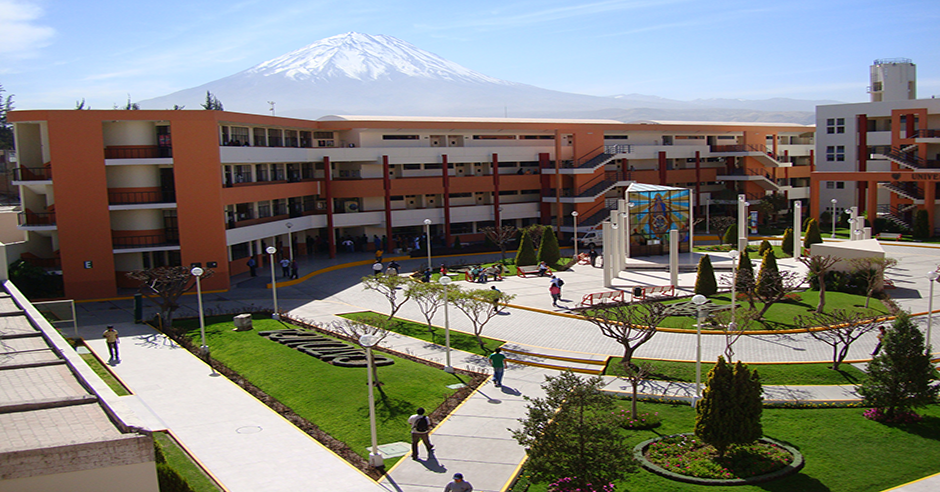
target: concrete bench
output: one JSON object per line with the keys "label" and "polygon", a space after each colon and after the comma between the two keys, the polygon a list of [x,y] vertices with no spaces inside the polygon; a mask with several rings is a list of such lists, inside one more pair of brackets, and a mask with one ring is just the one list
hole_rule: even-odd
{"label": "concrete bench", "polygon": [[638,286],[633,288],[633,297],[636,298],[644,299],[648,296],[658,294],[666,296],[675,296],[675,285],[665,285],[663,286]]}
{"label": "concrete bench", "polygon": [[610,302],[624,302],[624,291],[608,291],[610,292],[593,293],[584,295],[581,302],[581,306],[592,306],[596,304],[602,304]]}
{"label": "concrete bench", "polygon": [[902,238],[902,234],[900,233],[895,233],[883,232],[878,234],[875,236],[878,240],[879,239],[900,240]]}
{"label": "concrete bench", "polygon": [[586,265],[590,264],[590,258],[588,254],[586,253],[579,253],[578,258],[577,256],[578,264],[582,265]]}
{"label": "concrete bench", "polygon": [[[532,266],[525,266],[517,267],[517,275],[524,278],[530,275],[539,276],[539,268],[537,264]],[[545,273],[546,277],[552,275],[552,271],[549,267]]]}

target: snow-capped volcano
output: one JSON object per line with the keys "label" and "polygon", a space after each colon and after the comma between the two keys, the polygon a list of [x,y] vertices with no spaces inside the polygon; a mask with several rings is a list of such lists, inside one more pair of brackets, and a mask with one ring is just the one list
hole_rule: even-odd
{"label": "snow-capped volcano", "polygon": [[330,37],[263,63],[249,69],[245,73],[266,76],[282,75],[287,78],[299,81],[326,81],[330,79],[345,78],[363,81],[376,81],[404,76],[410,77],[453,81],[502,84],[511,85],[511,83],[476,72],[394,37],[382,35],[371,35],[353,32]]}
{"label": "snow-capped volcano", "polygon": [[313,119],[330,114],[397,116],[529,117],[540,118],[604,118],[631,121],[642,119],[746,121],[813,123],[813,113],[776,110],[772,113],[761,112],[759,106],[743,110],[739,102],[734,108],[714,111],[700,104],[638,95],[603,97],[560,92],[494,78],[474,71],[394,37],[350,32],[327,38],[227,77],[168,95],[139,102],[145,109],[163,109],[181,105],[189,109],[199,109],[209,90],[220,100],[227,111],[266,114],[272,109],[268,101],[274,101],[277,115]]}

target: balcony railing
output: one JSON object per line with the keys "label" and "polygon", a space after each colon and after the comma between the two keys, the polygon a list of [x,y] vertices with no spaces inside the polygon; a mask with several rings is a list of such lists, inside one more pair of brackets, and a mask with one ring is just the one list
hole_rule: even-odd
{"label": "balcony railing", "polygon": [[175,202],[175,192],[151,191],[142,191],[140,192],[108,192],[109,204],[113,205],[163,203],[171,203]]}
{"label": "balcony railing", "polygon": [[940,138],[940,130],[932,129],[921,129],[914,132],[912,136],[914,138]]}
{"label": "balcony railing", "polygon": [[27,210],[18,214],[18,222],[20,226],[56,226],[56,216],[55,212],[43,212],[37,213]]}
{"label": "balcony railing", "polygon": [[118,146],[114,147],[105,147],[105,159],[139,159],[162,158],[167,158],[172,157],[172,147],[150,146]]}
{"label": "balcony railing", "polygon": [[173,239],[164,234],[156,234],[154,235],[126,236],[120,237],[113,237],[112,242],[113,248],[117,249],[138,248],[161,247],[168,246],[179,246],[179,239]]}
{"label": "balcony railing", "polygon": [[767,153],[765,145],[743,144],[739,145],[711,145],[709,150],[713,153],[730,153],[753,152]]}
{"label": "balcony railing", "polygon": [[25,167],[14,168],[14,181],[47,181],[52,180],[52,171],[51,167],[37,167],[33,168]]}

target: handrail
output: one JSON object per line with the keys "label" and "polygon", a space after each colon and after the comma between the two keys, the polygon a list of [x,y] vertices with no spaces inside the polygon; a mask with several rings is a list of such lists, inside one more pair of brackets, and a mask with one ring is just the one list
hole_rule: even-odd
{"label": "handrail", "polygon": [[116,249],[144,247],[174,246],[179,245],[179,240],[173,241],[163,234],[157,234],[153,235],[130,236],[116,237],[112,237],[112,246]]}
{"label": "handrail", "polygon": [[165,193],[161,191],[117,192],[108,192],[109,205],[136,204],[163,203],[171,203],[175,202],[175,193]]}
{"label": "handrail", "polygon": [[28,209],[17,214],[18,220],[18,224],[21,226],[56,226],[56,212],[38,212],[40,213],[33,212]]}
{"label": "handrail", "polygon": [[766,145],[760,144],[734,144],[732,145],[711,145],[709,150],[713,153],[745,152],[757,152],[767,154]]}
{"label": "handrail", "polygon": [[607,173],[599,173],[586,183],[583,184],[576,188],[573,194],[575,196],[579,196],[583,192],[595,186],[599,182],[605,180],[606,176],[604,175]]}
{"label": "handrail", "polygon": [[911,138],[940,138],[940,130],[934,129],[919,129],[914,132],[911,136]]}
{"label": "handrail", "polygon": [[14,175],[14,181],[37,181],[52,180],[52,171],[51,167],[17,167],[13,169]]}
{"label": "handrail", "polygon": [[633,149],[633,144],[615,144],[605,146],[605,153],[610,154],[628,154],[632,153]]}
{"label": "handrail", "polygon": [[923,158],[906,153],[895,147],[891,147],[884,155],[897,161],[900,161],[914,168],[922,168],[927,167],[927,163]]}

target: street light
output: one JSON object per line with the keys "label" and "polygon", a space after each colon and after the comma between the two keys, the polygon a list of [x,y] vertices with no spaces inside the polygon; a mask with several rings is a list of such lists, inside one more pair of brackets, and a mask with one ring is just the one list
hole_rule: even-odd
{"label": "street light", "polygon": [[934,286],[940,274],[939,272],[935,270],[928,273],[927,277],[930,282],[929,296],[928,313],[928,323],[926,337],[927,354],[931,355],[931,347],[930,349],[931,341],[932,322],[933,308]]}
{"label": "street light", "polygon": [[697,314],[697,345],[696,368],[696,395],[693,401],[693,408],[701,396],[701,337],[702,315],[702,307],[707,301],[706,296],[699,294],[697,294],[691,298],[694,305],[695,303]]}
{"label": "street light", "polygon": [[374,467],[380,467],[384,466],[384,460],[378,448],[373,385],[373,363],[372,348],[377,342],[377,337],[369,334],[364,334],[359,339],[360,344],[366,349],[367,361],[368,385],[369,408],[371,439],[372,446],[369,456],[369,463]]}
{"label": "street light", "polygon": [[736,278],[737,260],[739,257],[739,252],[736,250],[732,250],[728,253],[733,262],[732,267],[733,274],[732,277],[732,286],[731,309],[731,316],[732,320],[736,319],[735,317],[736,295]]}
{"label": "street light", "polygon": [[835,234],[836,224],[836,209],[837,199],[834,198],[830,200],[832,205],[832,233],[831,238],[836,238],[836,232]]}
{"label": "street light", "polygon": [[442,274],[438,281],[443,286],[445,327],[446,364],[444,370],[449,373],[453,373],[454,369],[451,365],[449,320],[448,313],[448,285],[451,281],[451,278],[445,274]]}
{"label": "street light", "polygon": [[427,266],[429,270],[432,268],[431,261],[431,240],[429,230],[430,230],[430,226],[432,222],[430,219],[425,219],[424,222],[426,235],[427,247],[427,256],[428,264]]}
{"label": "street light", "polygon": [[293,252],[292,235],[291,233],[292,223],[287,221],[286,226],[288,230],[288,238],[289,254],[289,258],[292,262],[294,258],[293,256]]}
{"label": "street light", "polygon": [[200,281],[201,277],[204,273],[203,269],[199,267],[192,268],[190,273],[195,277],[197,292],[197,298],[199,314],[201,341],[201,351],[208,359],[208,347],[206,343],[205,329],[201,291],[201,285]]}
{"label": "street light", "polygon": [[573,237],[574,243],[574,257],[577,258],[578,256],[578,245],[577,222],[577,218],[579,214],[576,210],[571,212],[571,216],[573,217],[574,225],[574,233]]}
{"label": "street light", "polygon": [[279,315],[277,301],[276,286],[275,263],[274,255],[278,250],[273,246],[268,246],[265,250],[269,255],[271,271],[272,286],[273,304],[273,310],[272,319],[279,319]]}

